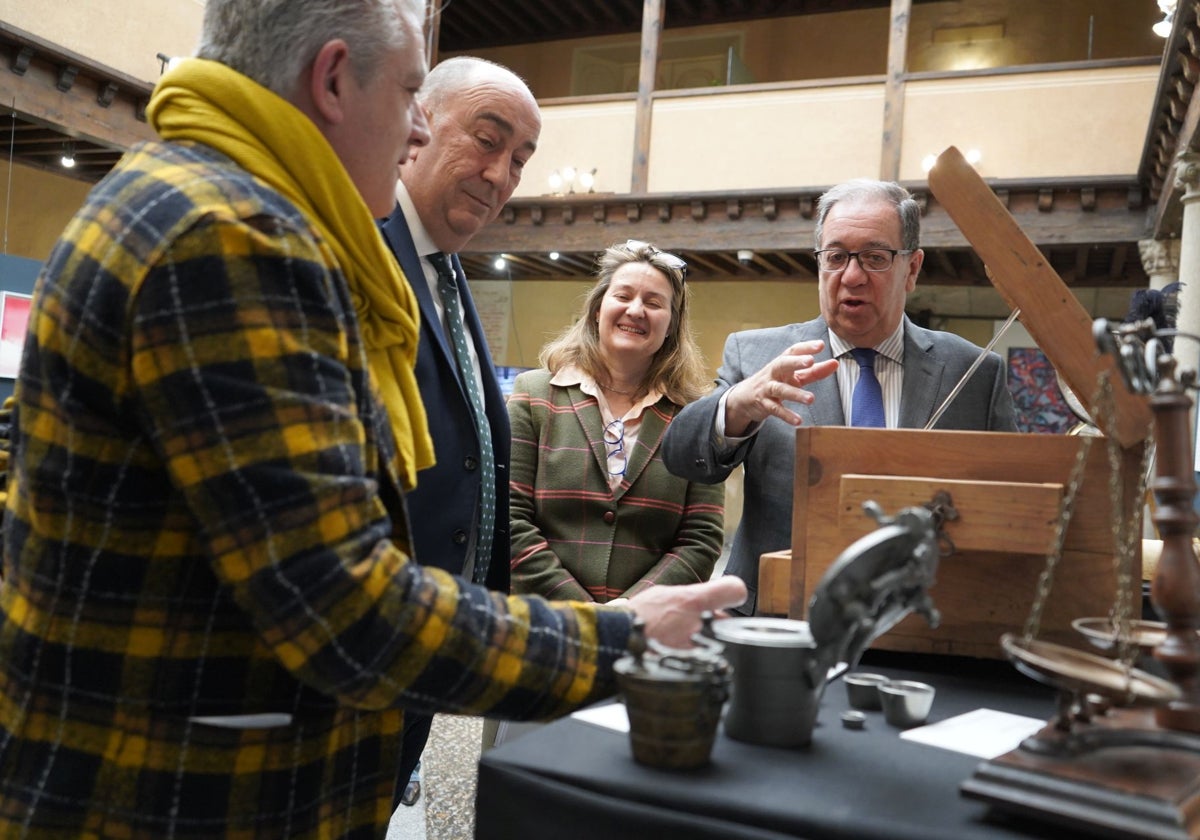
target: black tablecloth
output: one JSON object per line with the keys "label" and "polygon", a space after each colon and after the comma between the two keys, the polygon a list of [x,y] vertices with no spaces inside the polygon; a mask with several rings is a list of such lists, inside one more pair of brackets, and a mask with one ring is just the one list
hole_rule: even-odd
{"label": "black tablecloth", "polygon": [[[476,808],[476,839],[484,840],[553,838],[557,840],[714,840],[801,837],[806,838],[962,840],[1028,837],[1061,838],[1076,837],[1064,829],[1011,819],[959,794],[959,786],[981,761],[971,756],[903,740],[878,712],[868,712],[865,730],[844,729],[839,716],[847,707],[844,685],[838,680],[826,690],[811,746],[798,749],[767,748],[738,742],[718,733],[710,766],[692,771],[661,771],[634,763],[627,735],[575,720],[561,720],[485,754],[480,762]],[[1008,663],[870,652],[858,669],[932,683],[938,690],[929,723],[984,707],[1048,720],[1054,712],[1053,692],[1015,673]]]}

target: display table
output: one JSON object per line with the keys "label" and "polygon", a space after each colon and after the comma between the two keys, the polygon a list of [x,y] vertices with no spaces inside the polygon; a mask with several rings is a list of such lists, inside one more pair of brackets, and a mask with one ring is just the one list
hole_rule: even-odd
{"label": "display table", "polygon": [[[867,726],[859,732],[842,727],[839,714],[847,708],[845,686],[838,680],[826,689],[812,745],[801,749],[777,749],[744,744],[718,733],[710,766],[694,771],[664,771],[634,763],[627,735],[571,719],[561,720],[484,754],[480,762],[476,808],[476,839],[552,840],[709,840],[785,838],[910,838],[914,840],[1039,837],[1060,839],[1078,837],[1061,828],[1015,821],[959,794],[959,787],[981,760],[975,757],[903,740],[878,712],[867,712]],[[930,723],[983,707],[1044,719],[1054,715],[1053,692],[1014,672],[1008,663],[870,651],[858,669],[929,682],[938,689]]]}

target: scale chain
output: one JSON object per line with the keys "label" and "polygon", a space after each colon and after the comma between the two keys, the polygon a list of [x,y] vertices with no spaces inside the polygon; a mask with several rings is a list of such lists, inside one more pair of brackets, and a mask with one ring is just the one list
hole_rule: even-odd
{"label": "scale chain", "polygon": [[[1060,560],[1067,528],[1073,513],[1074,504],[1083,476],[1093,437],[1085,434],[1080,436],[1081,440],[1059,511],[1059,515],[1055,525],[1054,536],[1051,548],[1046,557],[1046,564],[1038,578],[1037,591],[1023,630],[1023,643],[1027,648],[1038,635],[1044,606],[1053,584],[1057,566]],[[1108,380],[1107,372],[1101,372],[1092,404],[1097,404]]]}
{"label": "scale chain", "polygon": [[[1121,470],[1121,454],[1119,442],[1113,436],[1107,436],[1109,501],[1112,506],[1112,534],[1117,592],[1109,619],[1116,632],[1119,659],[1129,680],[1138,648],[1131,638],[1130,630],[1132,571],[1135,542],[1140,533],[1142,515],[1141,504],[1146,492],[1151,446],[1144,444],[1135,493],[1127,503],[1125,498]],[[1023,632],[1023,643],[1027,646],[1038,635],[1044,607],[1051,590],[1079,488],[1082,482],[1093,437],[1084,435],[1075,459],[1056,522],[1052,551],[1046,555],[1046,565],[1039,577],[1036,595]],[[1100,372],[1092,403],[1106,428],[1114,428],[1115,411],[1111,385],[1107,372]]]}
{"label": "scale chain", "polygon": [[[1144,442],[1134,493],[1129,500],[1125,499],[1121,468],[1121,455],[1119,443],[1111,436],[1107,443],[1109,467],[1109,496],[1113,511],[1112,530],[1114,553],[1114,569],[1117,585],[1117,591],[1109,621],[1115,632],[1119,660],[1125,671],[1127,683],[1132,679],[1132,668],[1138,652],[1138,646],[1131,637],[1133,566],[1136,542],[1140,537],[1145,494],[1149,478],[1149,470],[1152,446]],[[1115,428],[1115,411],[1110,382],[1105,381],[1099,406],[1106,428]],[[1152,440],[1153,425],[1147,431],[1147,440]]]}

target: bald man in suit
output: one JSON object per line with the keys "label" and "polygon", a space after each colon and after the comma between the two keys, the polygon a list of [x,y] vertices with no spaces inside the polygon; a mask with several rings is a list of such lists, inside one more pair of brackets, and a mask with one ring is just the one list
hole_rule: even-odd
{"label": "bald man in suit", "polygon": [[[475,304],[457,254],[481,228],[495,219],[519,183],[523,167],[536,148],[542,119],[535,99],[524,82],[505,67],[481,59],[458,56],[437,64],[426,78],[419,97],[430,127],[430,142],[417,147],[401,170],[396,209],[381,225],[384,237],[411,283],[421,310],[421,332],[415,373],[426,411],[437,464],[419,474],[417,487],[407,497],[416,558],[424,565],[434,565],[506,593],[510,587],[509,458],[511,432],[506,408]],[[403,751],[398,778],[401,804],[413,805],[421,794],[420,781],[414,772],[427,740],[432,717],[409,712],[406,716]],[[447,303],[459,309],[471,370],[460,367],[448,332]],[[490,533],[481,534],[481,484],[492,475],[495,511]],[[476,426],[468,388],[470,378],[482,400],[491,445],[485,445]],[[443,255],[454,275],[452,299],[443,297],[431,255]]]}
{"label": "bald man in suit", "polygon": [[[796,427],[802,425],[880,425],[890,428],[923,428],[982,350],[959,336],[917,327],[903,313],[907,296],[914,288],[925,255],[919,247],[920,206],[899,184],[861,179],[837,186],[821,197],[815,226],[821,316],[805,323],[735,333],[728,337],[714,392],[684,408],[670,426],[663,444],[664,461],[671,471],[692,481],[723,482],[739,464],[745,468],[743,512],[725,572],[744,579],[751,595],[740,611],[755,613],[759,557],[767,552],[790,548]],[[991,352],[938,421],[935,428],[1016,431],[1004,362]],[[865,409],[855,416],[855,389],[864,374],[854,355],[864,350],[873,361],[870,375],[878,380],[883,411],[868,421]]]}

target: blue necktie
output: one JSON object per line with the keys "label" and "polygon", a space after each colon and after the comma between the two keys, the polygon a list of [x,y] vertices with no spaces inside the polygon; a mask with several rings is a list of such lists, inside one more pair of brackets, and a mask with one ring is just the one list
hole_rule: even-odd
{"label": "blue necktie", "polygon": [[444,307],[448,333],[464,388],[468,396],[476,428],[480,449],[479,465],[481,470],[478,529],[476,543],[476,558],[472,578],[475,583],[485,582],[491,556],[496,508],[495,462],[491,432],[468,348],[466,332],[463,323],[455,274],[446,255],[440,251],[427,256],[438,274],[438,290]]}
{"label": "blue necktie", "polygon": [[874,427],[881,428],[886,426],[881,385],[875,375],[873,367],[877,352],[870,348],[853,348],[851,353],[860,366],[859,376],[852,395],[852,408],[851,425],[855,427]]}

